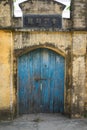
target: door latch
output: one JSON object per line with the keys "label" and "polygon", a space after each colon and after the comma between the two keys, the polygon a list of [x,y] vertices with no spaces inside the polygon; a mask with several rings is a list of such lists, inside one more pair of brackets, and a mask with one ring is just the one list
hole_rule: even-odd
{"label": "door latch", "polygon": [[40,89],[42,92],[42,83],[40,83]]}

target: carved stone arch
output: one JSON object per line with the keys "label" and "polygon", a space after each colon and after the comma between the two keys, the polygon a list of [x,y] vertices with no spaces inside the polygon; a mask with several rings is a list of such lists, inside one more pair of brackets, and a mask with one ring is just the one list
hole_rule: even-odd
{"label": "carved stone arch", "polygon": [[57,48],[53,45],[52,45],[46,44],[48,45],[33,45],[35,46],[25,48],[21,50],[17,50],[19,51],[15,53],[17,57],[18,57],[27,53],[34,50],[41,48],[45,48],[51,50],[64,57],[65,59],[66,56],[65,51],[64,53],[61,49]]}

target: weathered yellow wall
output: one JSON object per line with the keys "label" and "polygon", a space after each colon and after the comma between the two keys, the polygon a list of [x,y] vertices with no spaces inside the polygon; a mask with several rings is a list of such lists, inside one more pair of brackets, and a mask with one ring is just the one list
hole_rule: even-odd
{"label": "weathered yellow wall", "polygon": [[12,37],[11,32],[7,31],[9,32],[5,31],[0,31],[0,116],[2,116],[3,117],[2,120],[4,117],[4,115],[7,114],[11,113],[11,105],[13,105],[14,96],[11,94],[13,94],[13,90],[12,75],[12,62],[14,61],[11,61],[13,56],[11,55],[12,53],[12,47],[13,49],[12,41]]}
{"label": "weathered yellow wall", "polygon": [[0,109],[3,109],[9,107],[10,103],[10,47],[11,49],[10,44],[11,40],[10,36],[11,37],[10,33],[5,33],[7,32],[0,31],[0,74],[1,72],[0,81],[0,102],[1,106],[0,104]]}

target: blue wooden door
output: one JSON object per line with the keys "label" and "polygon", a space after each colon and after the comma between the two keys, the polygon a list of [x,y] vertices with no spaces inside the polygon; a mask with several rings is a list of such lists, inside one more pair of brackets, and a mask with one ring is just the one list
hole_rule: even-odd
{"label": "blue wooden door", "polygon": [[42,112],[46,113],[47,112],[64,112],[64,77],[65,61],[63,57],[56,53],[48,49],[37,49],[30,52],[19,57],[18,62],[18,87],[19,105],[19,114],[35,113]]}

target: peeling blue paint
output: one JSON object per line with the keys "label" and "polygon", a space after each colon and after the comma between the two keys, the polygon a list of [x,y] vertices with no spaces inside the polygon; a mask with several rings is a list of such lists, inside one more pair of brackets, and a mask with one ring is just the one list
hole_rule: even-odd
{"label": "peeling blue paint", "polygon": [[64,78],[65,64],[65,60],[63,57],[56,53],[48,49],[37,49],[24,55],[20,57],[19,56],[18,65],[18,77],[19,95],[19,113],[22,114],[32,113],[45,112],[59,112],[63,113],[64,111]]}

